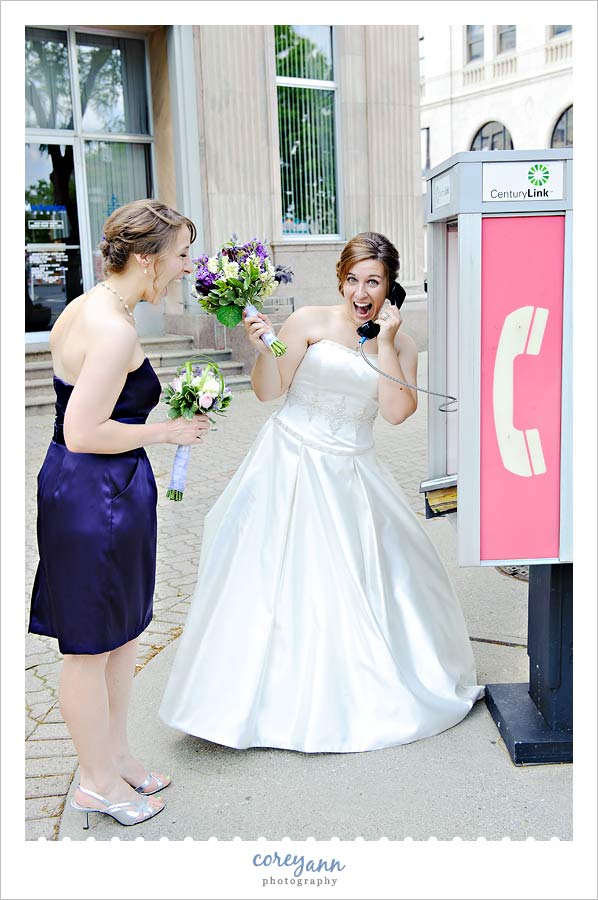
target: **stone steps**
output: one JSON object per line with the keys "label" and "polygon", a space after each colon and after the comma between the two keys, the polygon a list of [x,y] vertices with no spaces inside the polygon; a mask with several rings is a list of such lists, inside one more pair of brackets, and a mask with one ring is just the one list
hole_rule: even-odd
{"label": "stone steps", "polygon": [[[184,350],[165,350],[158,352],[149,351],[147,355],[152,366],[157,370],[161,368],[175,371],[177,367],[181,365],[188,359],[195,356],[205,356],[225,369],[237,366],[242,367],[240,363],[234,363],[231,359],[231,350],[220,350],[206,349],[196,350],[192,347]],[[53,371],[51,360],[43,361],[39,361],[26,363],[25,377],[27,390],[29,394],[29,387],[43,380],[49,380],[51,386]]]}
{"label": "stone steps", "polygon": [[[194,352],[192,337],[187,335],[161,335],[163,336],[144,337],[140,338],[140,342],[148,356],[159,354],[163,351],[172,351],[177,350],[183,352],[187,351],[190,353]],[[51,357],[48,341],[40,343],[25,344],[26,370],[29,363],[46,362],[51,362]]]}
{"label": "stone steps", "polygon": [[[233,392],[250,389],[250,375],[243,372],[243,364],[232,359],[232,351],[209,348],[194,349],[193,340],[190,336],[166,335],[158,337],[146,337],[141,339],[142,346],[157,374],[163,387],[175,376],[177,368],[189,358],[201,356],[218,364],[222,370],[227,384]],[[51,357],[47,343],[26,346],[25,380],[25,416],[53,414],[54,410],[55,398],[53,387]]]}
{"label": "stone steps", "polygon": [[[52,376],[38,379],[28,379],[26,382],[26,400],[33,399],[53,394],[53,380]],[[241,376],[243,367],[242,364],[230,361],[214,360],[219,366],[227,382],[231,376]],[[177,369],[180,363],[173,364],[169,366],[158,366],[149,358],[159,378],[162,385],[172,380],[177,373]]]}

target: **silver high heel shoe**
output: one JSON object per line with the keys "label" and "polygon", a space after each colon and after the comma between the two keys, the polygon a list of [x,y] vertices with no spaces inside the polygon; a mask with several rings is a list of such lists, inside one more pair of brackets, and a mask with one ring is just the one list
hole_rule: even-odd
{"label": "silver high heel shoe", "polygon": [[162,811],[165,807],[153,808],[146,800],[142,799],[137,803],[133,801],[128,801],[113,803],[106,798],[87,789],[83,788],[79,785],[77,789],[87,796],[91,797],[99,803],[104,804],[104,808],[82,806],[73,799],[70,801],[72,808],[85,814],[85,821],[82,829],[89,829],[89,812],[96,812],[108,815],[124,826],[132,826],[148,820]]}
{"label": "silver high heel shoe", "polygon": [[[144,781],[140,785],[136,786],[128,782],[133,787],[135,791],[145,796],[149,796],[155,794],[169,786],[171,783],[171,779],[168,775],[163,777],[154,773],[149,773]],[[153,782],[154,780],[157,786],[152,790],[147,790]]]}

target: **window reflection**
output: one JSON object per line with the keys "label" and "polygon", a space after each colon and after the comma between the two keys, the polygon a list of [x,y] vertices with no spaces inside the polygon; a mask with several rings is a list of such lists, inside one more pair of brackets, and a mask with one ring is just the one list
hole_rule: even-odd
{"label": "window reflection", "polygon": [[496,121],[492,121],[487,123],[478,131],[473,140],[470,149],[473,150],[513,150],[513,143],[509,132],[502,123]]}
{"label": "window reflection", "polygon": [[307,25],[280,25],[275,27],[276,49],[276,70],[278,76],[324,80],[333,80],[332,44],[332,30],[330,26]]}
{"label": "window reflection", "polygon": [[124,204],[135,199],[152,196],[148,145],[103,141],[90,141],[85,143],[85,158],[91,237],[94,261],[94,278],[99,279],[103,278],[102,265],[102,257],[98,248],[103,224],[113,211]]}
{"label": "window reflection", "polygon": [[466,25],[466,32],[467,56],[467,62],[478,60],[482,60],[484,56],[484,31],[483,26],[477,25]]}
{"label": "window reflection", "polygon": [[573,147],[573,106],[569,106],[562,114],[556,124],[551,139],[551,148]]}
{"label": "window reflection", "polygon": [[497,53],[499,54],[510,50],[514,50],[516,46],[516,25],[498,25],[498,40]]}
{"label": "window reflection", "polygon": [[26,144],[25,234],[25,331],[49,330],[68,302],[83,292],[73,155],[73,145],[32,144]]}
{"label": "window reflection", "polygon": [[71,93],[66,32],[37,28],[27,28],[25,46],[25,72],[26,126],[48,129],[73,129]]}
{"label": "window reflection", "polygon": [[93,132],[149,134],[148,109],[146,91],[145,50],[144,42],[136,39],[76,34],[77,52],[82,113],[83,131]]}
{"label": "window reflection", "polygon": [[[309,234],[313,235],[336,234],[338,229],[336,189],[335,124],[335,85],[317,85],[314,81],[333,82],[332,31],[331,26],[305,25],[276,25],[275,30],[275,49],[277,80],[279,140],[282,208],[282,230],[285,235]],[[294,84],[283,83],[284,78],[296,79]]]}

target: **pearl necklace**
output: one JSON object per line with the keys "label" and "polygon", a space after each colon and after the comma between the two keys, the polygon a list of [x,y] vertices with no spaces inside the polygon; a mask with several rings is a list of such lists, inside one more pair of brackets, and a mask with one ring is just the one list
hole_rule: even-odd
{"label": "pearl necklace", "polygon": [[123,296],[110,285],[105,281],[102,282],[102,285],[118,297],[122,303],[125,311],[127,312],[128,316],[133,317],[133,313],[130,311],[128,306]]}

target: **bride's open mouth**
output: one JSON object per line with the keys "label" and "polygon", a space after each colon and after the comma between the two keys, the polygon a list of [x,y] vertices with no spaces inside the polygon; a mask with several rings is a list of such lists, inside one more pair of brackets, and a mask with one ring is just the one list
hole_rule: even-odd
{"label": "bride's open mouth", "polygon": [[353,306],[356,314],[358,318],[365,319],[369,319],[371,311],[373,307],[372,303],[363,304],[355,302],[354,301]]}

